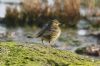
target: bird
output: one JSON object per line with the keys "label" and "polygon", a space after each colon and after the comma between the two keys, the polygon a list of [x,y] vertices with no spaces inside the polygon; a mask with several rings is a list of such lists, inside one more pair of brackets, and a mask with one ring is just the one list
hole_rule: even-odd
{"label": "bird", "polygon": [[37,37],[37,38],[40,37],[43,44],[45,43],[43,42],[44,40],[49,42],[50,47],[51,46],[55,44],[55,42],[59,37],[61,33],[61,28],[59,27],[60,23],[57,19],[55,19],[53,20],[47,24],[38,32]]}

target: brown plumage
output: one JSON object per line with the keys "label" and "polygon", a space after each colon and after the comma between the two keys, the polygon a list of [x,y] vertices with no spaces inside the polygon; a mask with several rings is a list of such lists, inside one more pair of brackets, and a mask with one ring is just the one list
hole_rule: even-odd
{"label": "brown plumage", "polygon": [[52,44],[53,45],[60,35],[61,34],[61,30],[59,26],[60,24],[60,22],[59,21],[55,19],[56,20],[51,20],[53,21],[49,23],[44,26],[42,30],[38,33],[37,37],[41,37],[42,42],[42,44],[44,40],[48,41],[50,45]]}

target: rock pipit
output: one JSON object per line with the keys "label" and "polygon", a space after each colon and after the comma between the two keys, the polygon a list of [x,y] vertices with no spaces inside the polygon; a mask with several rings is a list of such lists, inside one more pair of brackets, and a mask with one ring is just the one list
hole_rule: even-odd
{"label": "rock pipit", "polygon": [[52,22],[50,22],[44,26],[42,30],[38,33],[37,37],[41,37],[42,42],[44,45],[43,41],[45,40],[49,42],[49,45],[54,45],[55,41],[57,40],[61,33],[61,31],[60,26],[59,28],[60,22],[59,21],[55,19],[56,20],[52,20]]}

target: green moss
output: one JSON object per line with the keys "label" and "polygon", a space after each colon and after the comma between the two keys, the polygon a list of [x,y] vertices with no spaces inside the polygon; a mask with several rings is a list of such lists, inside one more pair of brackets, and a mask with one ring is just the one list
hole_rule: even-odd
{"label": "green moss", "polygon": [[95,61],[94,63],[91,59],[85,58],[83,57],[68,51],[58,50],[54,48],[43,46],[39,44],[18,44],[14,42],[1,42],[0,45],[0,65],[3,66],[96,66],[100,64],[100,61]]}

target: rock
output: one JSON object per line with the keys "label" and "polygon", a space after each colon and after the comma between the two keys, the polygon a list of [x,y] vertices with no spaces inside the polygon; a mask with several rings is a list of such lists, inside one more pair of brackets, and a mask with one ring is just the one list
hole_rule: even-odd
{"label": "rock", "polygon": [[33,38],[33,37],[28,35],[27,38]]}
{"label": "rock", "polygon": [[84,36],[88,34],[88,30],[81,29],[77,31],[77,34],[80,36]]}
{"label": "rock", "polygon": [[93,37],[97,38],[97,43],[100,44],[100,32],[95,32],[90,34],[89,35],[89,36],[93,36]]}
{"label": "rock", "polygon": [[89,46],[80,48],[78,48],[75,52],[79,54],[84,54],[92,56],[100,56],[100,45],[93,45]]}
{"label": "rock", "polygon": [[100,56],[100,46],[96,45],[94,45],[86,47],[86,54],[96,56]]}

